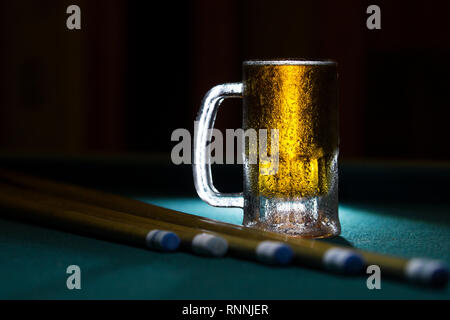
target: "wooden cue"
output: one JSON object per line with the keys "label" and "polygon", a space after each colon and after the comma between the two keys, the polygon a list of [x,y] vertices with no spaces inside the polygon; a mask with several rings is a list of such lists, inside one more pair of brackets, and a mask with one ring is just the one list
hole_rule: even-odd
{"label": "wooden cue", "polygon": [[29,220],[54,227],[58,227],[71,232],[75,231],[107,239],[139,246],[146,246],[146,237],[150,229],[143,227],[129,224],[119,223],[115,221],[111,221],[101,218],[95,216],[91,216],[70,210],[62,210],[57,207],[53,207],[39,203],[25,200],[19,196],[12,196],[3,190],[0,193],[0,206],[5,210],[1,210],[1,215],[8,218]]}
{"label": "wooden cue", "polygon": [[[58,183],[18,173],[0,170],[0,179],[14,185],[33,189],[81,202],[131,214],[135,216],[140,216],[149,219],[197,228],[228,235],[241,238],[249,238],[262,241],[264,240],[281,241],[289,244],[294,252],[294,263],[301,265],[316,268],[329,269],[329,266],[324,264],[324,256],[329,250],[338,248],[348,251],[350,249],[312,240],[294,238],[290,238],[284,235],[242,226],[230,224],[179,212],[145,203],[140,201],[101,192],[63,183]],[[342,272],[342,270],[336,269],[333,271]],[[350,271],[353,273],[361,273],[358,271]]]}
{"label": "wooden cue", "polygon": [[[12,211],[22,217],[37,221],[42,217],[46,222],[55,224],[68,230],[78,232],[86,231],[91,234],[137,245],[145,245],[148,233],[152,230],[161,230],[175,232],[181,240],[182,249],[209,256],[223,256],[227,251],[232,255],[244,259],[256,260],[264,263],[281,264],[288,263],[286,259],[282,261],[275,260],[266,252],[274,246],[275,242],[266,243],[258,250],[262,242],[252,239],[243,239],[230,236],[168,223],[94,206],[25,189],[0,184],[0,206]],[[204,237],[209,236],[208,241],[214,235],[214,248],[206,247],[194,239],[198,236]],[[277,247],[283,246],[283,250],[287,246],[280,243]]]}
{"label": "wooden cue", "polygon": [[28,188],[70,199],[118,211],[125,212],[140,216],[162,221],[198,228],[239,236],[251,237],[256,239],[263,240],[270,238],[280,241],[288,241],[302,247],[318,249],[322,251],[337,246],[313,240],[292,237],[277,233],[223,222],[177,211],[157,206],[137,200],[69,184],[51,181],[15,172],[0,170],[0,179],[11,184]]}
{"label": "wooden cue", "polygon": [[[295,238],[280,234],[216,221],[211,219],[205,218],[183,213],[149,204],[136,200],[68,184],[54,182],[14,172],[2,171],[0,173],[0,179],[4,180],[17,185],[47,192],[52,194],[59,195],[111,209],[128,212],[136,215],[199,228],[244,237],[249,237],[260,240],[267,239],[271,239],[277,241],[283,241],[291,245],[294,251],[308,248],[314,251],[321,257],[329,249],[337,247],[346,248],[344,247],[313,240]],[[383,275],[402,278],[406,278],[405,269],[409,260],[401,258],[368,252],[361,250],[357,250],[364,258],[367,265],[378,265],[383,271]],[[304,261],[301,255],[296,254],[294,259],[303,264],[307,264],[311,261]],[[314,262],[313,266],[318,266]]]}

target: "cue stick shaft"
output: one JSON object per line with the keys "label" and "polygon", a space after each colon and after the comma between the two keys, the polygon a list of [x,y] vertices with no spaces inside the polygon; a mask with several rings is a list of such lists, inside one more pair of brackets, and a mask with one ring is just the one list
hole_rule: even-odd
{"label": "cue stick shaft", "polygon": [[22,217],[37,221],[41,216],[49,222],[55,223],[73,231],[82,231],[86,229],[92,233],[110,238],[140,245],[144,244],[149,231],[154,230],[167,230],[176,233],[181,240],[182,248],[200,254],[210,256],[223,256],[227,249],[230,255],[244,259],[256,260],[265,263],[284,264],[284,260],[280,261],[274,259],[273,252],[286,252],[285,244],[272,242],[268,243],[249,239],[241,239],[235,237],[163,222],[90,205],[33,191],[0,184],[0,205],[17,213],[18,209]]}
{"label": "cue stick shaft", "polygon": [[54,182],[18,173],[0,170],[0,179],[19,186],[37,190],[78,201],[88,203],[93,205],[128,213],[150,219],[196,228],[200,228],[206,230],[244,239],[249,238],[261,241],[268,240],[285,242],[289,244],[294,252],[294,262],[299,265],[312,267],[327,268],[324,264],[324,256],[330,250],[350,251],[349,249],[316,241],[296,238],[292,239],[284,235],[221,222],[175,211],[145,203],[140,201],[106,193],[99,191],[86,189],[78,186]]}
{"label": "cue stick shaft", "polygon": [[64,210],[35,202],[25,200],[21,197],[10,194],[1,189],[0,196],[0,206],[2,207],[1,214],[7,217],[17,219],[24,219],[53,226],[59,227],[72,232],[82,232],[99,237],[140,246],[145,245],[145,240],[146,236],[150,230],[132,225],[128,225],[106,220],[94,216],[90,216],[69,210]]}
{"label": "cue stick shaft", "polygon": [[251,237],[255,239],[264,240],[271,238],[280,241],[288,241],[306,249],[311,248],[323,252],[336,246],[321,242],[312,240],[289,237],[285,235],[238,225],[230,224],[198,216],[160,207],[137,200],[123,197],[116,195],[102,192],[64,183],[55,182],[18,173],[0,170],[0,179],[16,185],[33,189],[90,204],[153,219],[198,228],[219,232],[241,237]]}
{"label": "cue stick shaft", "polygon": [[[333,248],[342,248],[342,246],[331,245],[319,241],[295,238],[271,232],[215,221],[211,219],[200,217],[179,212],[145,203],[140,201],[106,193],[100,191],[92,190],[68,184],[58,183],[18,173],[5,171],[0,171],[0,178],[14,184],[47,192],[57,195],[64,196],[81,201],[121,211],[129,212],[136,215],[169,222],[173,223],[202,228],[213,231],[217,231],[232,235],[249,237],[260,240],[265,239],[271,239],[277,241],[283,241],[291,245],[294,250],[301,250],[309,248],[321,257],[323,257],[326,251]],[[383,275],[405,278],[405,270],[408,260],[401,258],[384,255],[358,250],[365,260],[367,265],[378,265],[383,271]],[[301,255],[296,255],[295,260],[303,264],[310,262],[302,260]]]}

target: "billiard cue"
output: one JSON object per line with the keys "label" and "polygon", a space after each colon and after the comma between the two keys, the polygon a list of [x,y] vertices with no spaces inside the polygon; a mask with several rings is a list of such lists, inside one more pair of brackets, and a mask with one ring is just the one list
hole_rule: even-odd
{"label": "billiard cue", "polygon": [[[407,259],[369,252],[362,250],[352,250],[347,248],[318,241],[291,237],[276,233],[242,226],[229,224],[206,218],[196,216],[156,206],[136,200],[68,184],[54,182],[14,172],[0,171],[0,178],[14,184],[45,191],[54,194],[120,211],[131,213],[136,215],[183,225],[202,228],[208,230],[249,238],[282,241],[289,244],[294,251],[294,262],[309,266],[330,269],[340,272],[353,270],[344,270],[342,261],[352,260],[355,251],[363,257],[366,266],[375,265],[379,266],[384,276],[393,277],[421,284],[440,286],[446,284],[448,277],[448,270],[445,264],[438,260],[415,258]],[[313,255],[313,259],[306,258],[301,254],[304,250],[308,251]],[[347,258],[343,259],[344,252],[347,253]]]}
{"label": "billiard cue", "polygon": [[194,228],[198,228],[243,239],[252,239],[262,241],[269,240],[288,243],[294,252],[293,263],[303,266],[323,269],[333,272],[347,274],[361,274],[364,262],[360,254],[348,248],[305,239],[293,239],[284,235],[242,226],[225,223],[214,220],[183,213],[152,205],[139,201],[98,191],[92,190],[69,184],[59,183],[14,172],[0,171],[0,179],[9,183],[85,203],[127,213],[145,218]]}
{"label": "billiard cue", "polygon": [[144,244],[155,249],[174,250],[174,245],[179,239],[167,239],[168,235],[179,238],[181,242],[181,248],[194,253],[211,257],[223,257],[227,252],[233,256],[244,259],[257,261],[265,264],[282,265],[288,264],[292,258],[292,249],[286,244],[274,241],[260,241],[252,239],[241,239],[227,235],[223,235],[149,219],[125,213],[86,204],[30,190],[0,184],[0,207],[11,210],[20,217],[35,220],[43,218],[48,222],[52,223],[75,232],[83,232],[87,225],[89,233],[140,245]]}
{"label": "billiard cue", "polygon": [[22,196],[11,195],[3,189],[0,192],[0,216],[21,220],[32,221],[41,224],[47,225],[68,231],[91,235],[97,237],[138,246],[145,246],[155,250],[166,251],[173,251],[177,250],[180,242],[178,235],[172,232],[154,228],[150,229],[142,226],[120,223],[97,217],[84,214],[71,210],[66,210],[27,200],[24,200]]}

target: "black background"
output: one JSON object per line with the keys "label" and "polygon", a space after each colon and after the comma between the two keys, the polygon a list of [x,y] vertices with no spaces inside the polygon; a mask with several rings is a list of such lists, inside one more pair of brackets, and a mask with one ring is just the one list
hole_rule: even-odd
{"label": "black background", "polygon": [[[450,38],[447,20],[450,4],[444,1],[292,1],[208,1],[204,0],[172,2],[126,1],[67,1],[47,0],[36,2],[29,0],[5,1],[1,3],[2,85],[0,151],[69,154],[111,153],[115,154],[169,152],[176,143],[170,141],[171,132],[178,127],[191,129],[202,97],[211,86],[221,83],[241,81],[241,62],[247,59],[291,58],[334,59],[339,63],[339,90],[341,158],[449,161],[448,136],[450,72]],[[241,127],[241,107],[239,101],[226,102],[218,113],[217,127],[221,129]],[[78,4],[82,12],[82,29],[69,31],[65,25],[65,8],[71,4]],[[381,7],[381,30],[366,29],[367,7],[372,3]],[[77,123],[71,115],[79,115]]]}

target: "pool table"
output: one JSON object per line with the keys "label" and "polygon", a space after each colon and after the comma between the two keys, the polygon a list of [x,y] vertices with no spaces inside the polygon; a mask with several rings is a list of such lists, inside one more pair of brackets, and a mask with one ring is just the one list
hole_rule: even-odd
{"label": "pool table", "polygon": [[[274,267],[232,258],[208,258],[182,253],[162,253],[62,231],[16,221],[0,219],[0,253],[2,258],[0,277],[0,298],[5,299],[450,299],[450,286],[439,289],[424,288],[381,276],[381,290],[369,290],[366,284],[367,276],[357,277],[342,276],[297,266]],[[321,240],[378,252],[406,257],[421,256],[441,259],[450,264],[450,203],[448,195],[450,168],[448,164],[393,162],[342,161],[340,168],[339,213],[342,226],[342,236],[333,239]],[[210,207],[198,198],[193,187],[191,168],[187,165],[174,166],[167,155],[154,154],[137,156],[95,156],[81,157],[2,154],[0,158],[0,166],[131,197],[154,204],[188,213],[238,224],[242,223],[242,210]],[[242,190],[242,169],[238,166],[213,166],[213,174],[217,188],[226,192]],[[68,276],[66,270],[69,265],[78,265],[81,270],[81,290],[67,290],[66,283]]]}

